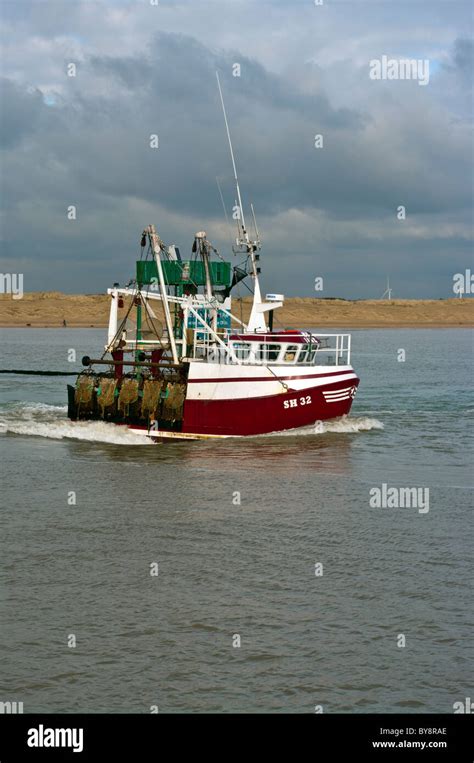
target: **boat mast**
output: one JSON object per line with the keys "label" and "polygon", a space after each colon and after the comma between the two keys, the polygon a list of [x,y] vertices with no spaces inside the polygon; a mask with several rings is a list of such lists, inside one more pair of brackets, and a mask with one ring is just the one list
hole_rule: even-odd
{"label": "boat mast", "polygon": [[165,316],[171,350],[173,358],[173,363],[178,364],[178,358],[174,334],[174,329],[172,321],[168,302],[168,298],[161,259],[161,241],[155,229],[154,225],[149,225],[146,231],[149,237],[156,263],[160,285],[160,289]]}
{"label": "boat mast", "polygon": [[202,231],[197,232],[195,237],[203,263],[205,271],[206,285],[206,295],[209,305],[208,310],[211,310],[211,328],[215,333],[217,330],[217,312],[216,308],[211,308],[210,305],[213,299],[213,292],[209,261],[209,247],[205,232]]}
{"label": "boat mast", "polygon": [[225,123],[229,146],[237,194],[237,198],[239,210],[239,222],[242,230],[243,238],[239,238],[238,245],[244,245],[251,259],[252,271],[251,275],[254,280],[254,303],[261,303],[261,295],[255,257],[256,243],[251,242],[248,233],[246,226],[240,189],[233,150],[229,127],[218,73],[216,70],[216,75],[221,104]]}

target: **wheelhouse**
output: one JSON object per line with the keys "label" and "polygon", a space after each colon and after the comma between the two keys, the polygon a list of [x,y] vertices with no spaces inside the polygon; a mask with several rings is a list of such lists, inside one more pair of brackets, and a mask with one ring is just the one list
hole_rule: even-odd
{"label": "wheelhouse", "polygon": [[281,334],[269,334],[261,335],[251,334],[231,335],[228,342],[229,350],[234,353],[237,360],[243,363],[255,364],[296,365],[314,365],[316,360],[316,354],[320,345],[320,340],[310,334],[299,332],[285,332]]}

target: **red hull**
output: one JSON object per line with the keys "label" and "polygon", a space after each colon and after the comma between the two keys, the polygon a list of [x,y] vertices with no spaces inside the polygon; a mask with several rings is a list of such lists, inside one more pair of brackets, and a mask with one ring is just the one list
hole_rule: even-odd
{"label": "red hull", "polygon": [[353,391],[346,399],[327,401],[324,394],[347,388],[348,382],[337,382],[327,385],[286,392],[282,394],[242,399],[212,400],[186,400],[184,408],[183,432],[187,433],[243,436],[263,434],[311,425],[317,421],[336,418],[349,413],[359,379],[355,379],[350,382]]}

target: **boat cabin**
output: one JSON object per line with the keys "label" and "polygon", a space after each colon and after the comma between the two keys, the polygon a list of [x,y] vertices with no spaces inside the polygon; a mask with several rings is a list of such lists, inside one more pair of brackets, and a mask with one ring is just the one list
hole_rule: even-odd
{"label": "boat cabin", "polygon": [[252,334],[235,334],[230,336],[228,344],[229,348],[235,355],[238,361],[252,364],[256,363],[282,365],[314,365],[319,344],[319,339],[309,334],[294,331],[277,334],[270,333],[262,335]]}

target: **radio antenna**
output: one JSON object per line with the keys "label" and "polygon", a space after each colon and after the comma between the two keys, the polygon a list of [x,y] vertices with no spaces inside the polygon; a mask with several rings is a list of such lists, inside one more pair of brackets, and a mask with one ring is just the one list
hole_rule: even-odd
{"label": "radio antenna", "polygon": [[256,220],[253,204],[251,203],[250,205],[252,214],[255,232],[257,245],[261,244],[260,243],[259,233]]}
{"label": "radio antenna", "polygon": [[219,92],[224,118],[227,134],[231,157],[237,193],[238,202],[240,213],[240,217],[244,239],[243,243],[250,246],[250,240],[246,229],[240,189],[238,179],[232,144],[223,96],[218,73],[216,70],[216,75]]}
{"label": "radio antenna", "polygon": [[239,237],[237,240],[237,246],[245,249],[251,264],[251,276],[254,282],[253,301],[247,328],[253,331],[267,331],[267,328],[264,315],[265,311],[269,309],[266,303],[262,302],[259,280],[260,269],[256,264],[257,258],[255,253],[260,247],[259,242],[250,240],[245,224],[241,195],[233,150],[229,127],[218,73],[216,70],[216,76],[221,103],[227,134],[235,181],[236,187],[239,213],[237,222],[239,230]]}
{"label": "radio antenna", "polygon": [[219,179],[216,175],[216,181],[221,201],[226,222],[227,225],[230,233],[231,241],[231,243],[234,239],[234,238],[231,225],[228,217],[226,208]]}

